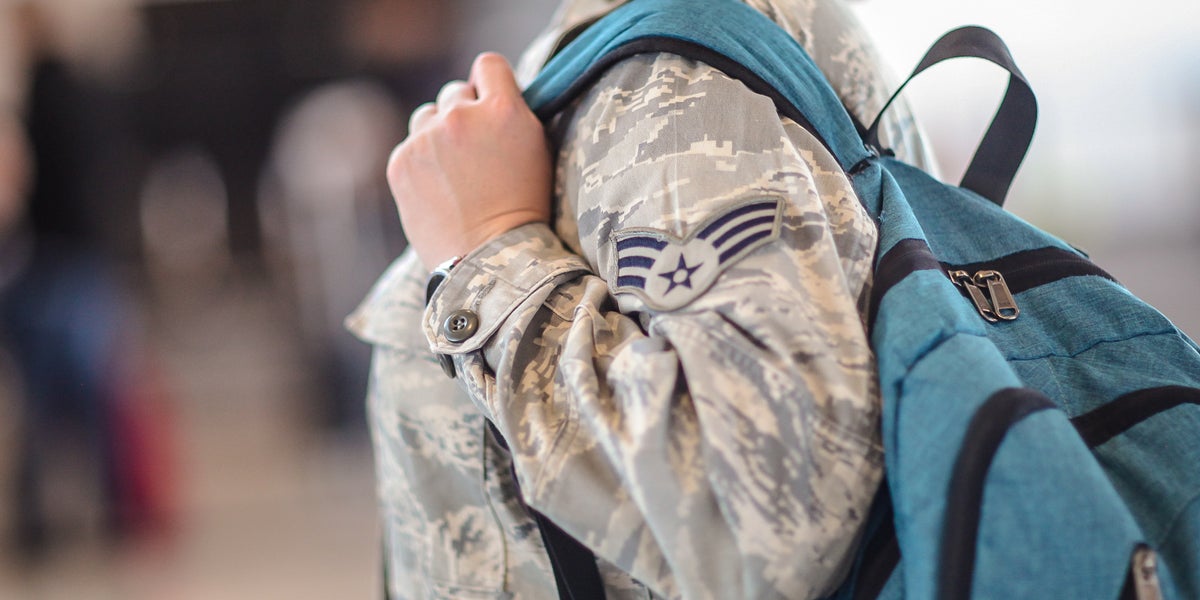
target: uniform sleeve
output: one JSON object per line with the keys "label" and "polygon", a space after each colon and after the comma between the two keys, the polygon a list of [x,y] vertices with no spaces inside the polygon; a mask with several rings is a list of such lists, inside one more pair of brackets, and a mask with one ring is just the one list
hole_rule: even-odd
{"label": "uniform sleeve", "polygon": [[842,173],[813,137],[790,121],[781,121],[770,102],[706,65],[663,55],[629,59],[608,73],[556,130],[561,142],[556,185],[561,215],[553,228],[537,223],[508,232],[465,258],[436,293],[425,314],[425,331],[434,352],[453,356],[461,385],[507,440],[526,501],[597,552],[666,598],[809,598],[831,591],[844,575],[882,472],[875,373],[860,310],[867,291],[876,232]]}

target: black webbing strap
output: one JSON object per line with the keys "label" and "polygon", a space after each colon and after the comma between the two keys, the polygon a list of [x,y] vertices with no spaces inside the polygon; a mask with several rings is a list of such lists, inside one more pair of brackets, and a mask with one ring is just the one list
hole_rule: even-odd
{"label": "black webbing strap", "polygon": [[901,560],[901,556],[894,521],[894,511],[886,482],[883,482],[872,512],[880,511],[883,516],[868,526],[871,535],[865,543],[856,572],[852,574],[853,586],[852,600],[876,600],[889,582]]}
{"label": "black webbing strap", "polygon": [[1131,428],[1154,416],[1180,406],[1191,405],[1200,407],[1200,389],[1181,386],[1166,386],[1139,390],[1122,395],[1095,409],[1072,418],[1071,421],[1089,448],[1095,448],[1122,434]]}
{"label": "black webbing strap", "polygon": [[554,571],[560,600],[604,600],[606,596],[594,554],[588,549],[539,512],[531,511],[537,523]]}
{"label": "black webbing strap", "polygon": [[[560,600],[605,600],[604,588],[593,553],[539,512],[531,510],[552,564]],[[389,580],[388,551],[384,542],[381,554],[382,590],[381,599],[391,600]]]}
{"label": "black webbing strap", "polygon": [[[594,554],[584,545],[564,531],[544,515],[525,504],[522,497],[521,502],[529,510],[537,524],[553,570],[560,600],[604,600],[606,596]],[[498,444],[505,450],[509,450],[507,442],[494,423],[489,420],[487,426]],[[514,464],[513,477],[517,484],[517,493],[521,495],[519,483],[517,479]]]}
{"label": "black webbing strap", "polygon": [[390,579],[389,570],[389,561],[386,540],[381,540],[381,553],[382,593],[381,598],[384,600],[391,600],[389,580]]}
{"label": "black webbing strap", "polygon": [[976,566],[976,555],[985,488],[989,470],[1002,443],[1010,430],[1027,417],[1040,411],[1056,409],[1056,405],[1039,391],[1029,388],[1005,388],[994,393],[976,410],[970,421],[954,465],[948,493],[940,546],[940,564],[937,576],[937,599],[942,600],[969,600]]}
{"label": "black webbing strap", "polygon": [[934,65],[952,58],[969,57],[985,59],[1005,69],[1010,75],[1008,87],[1004,98],[962,179],[961,186],[975,192],[1001,206],[1018,169],[1031,143],[1037,119],[1036,99],[1025,77],[1015,63],[1006,45],[994,32],[977,26],[968,26],[948,32],[932,46],[910,76],[886,104],[866,133],[865,142],[872,148],[879,149],[879,129],[882,116],[908,83],[919,74]]}

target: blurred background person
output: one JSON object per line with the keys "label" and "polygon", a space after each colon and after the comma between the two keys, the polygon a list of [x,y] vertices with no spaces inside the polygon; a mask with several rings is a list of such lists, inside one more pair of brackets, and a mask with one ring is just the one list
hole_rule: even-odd
{"label": "blurred background person", "polygon": [[[0,402],[0,418],[21,415],[20,425],[0,429],[5,479],[0,514],[13,516],[0,527],[8,549],[0,555],[0,597],[361,597],[378,588],[378,537],[363,413],[367,350],[343,329],[342,321],[405,242],[383,179],[383,163],[407,121],[407,109],[433,97],[446,71],[498,40],[515,52],[540,24],[548,2],[370,0],[14,0],[0,5],[0,88],[18,135],[11,136],[25,167],[25,193],[14,183],[13,249],[0,258],[20,257],[22,278],[4,279],[5,327],[39,348],[36,353],[7,340],[0,354]],[[50,342],[67,336],[87,342],[79,353]],[[33,362],[46,365],[38,379],[15,366]],[[34,393],[34,379],[47,382],[53,393]],[[83,374],[105,383],[80,385]]]}
{"label": "blurred background person", "polygon": [[[130,131],[123,118],[124,110],[98,82],[118,69],[133,44],[119,10],[90,21],[85,37],[62,21],[50,3],[21,2],[7,6],[13,68],[27,85],[12,85],[6,120],[10,164],[0,234],[0,251],[6,274],[0,294],[0,334],[15,366],[14,394],[20,407],[11,488],[12,540],[21,559],[36,560],[56,536],[91,527],[111,536],[140,527],[153,508],[134,495],[130,471],[119,462],[128,439],[119,435],[125,418],[126,360],[133,343],[129,332],[130,307],[115,276],[113,260],[117,242],[112,227],[129,205],[122,203],[121,186],[129,181],[117,175],[131,171],[125,153]],[[15,131],[18,118],[24,123],[24,132]]]}

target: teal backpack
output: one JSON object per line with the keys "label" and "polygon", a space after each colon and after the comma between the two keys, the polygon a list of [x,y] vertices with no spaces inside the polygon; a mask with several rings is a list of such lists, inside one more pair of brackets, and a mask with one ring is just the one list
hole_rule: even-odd
{"label": "teal backpack", "polygon": [[[1010,86],[960,186],[945,185],[878,146],[878,118],[869,128],[855,122],[801,46],[766,17],[738,0],[633,0],[592,25],[556,55],[525,93],[529,104],[544,121],[563,109],[612,65],[637,53],[668,52],[709,63],[775,101],[778,111],[811,131],[838,161],[880,229],[870,327],[882,391],[886,477],[854,569],[837,598],[1200,598],[1200,349],[1161,314],[1128,292],[1078,250],[1003,210],[1002,202],[1033,135],[1037,103],[1002,41],[985,29],[970,27],[952,31],[936,43],[912,75],[951,57],[984,57],[1010,72]],[[589,552],[550,522],[540,519],[563,598],[604,598]]]}

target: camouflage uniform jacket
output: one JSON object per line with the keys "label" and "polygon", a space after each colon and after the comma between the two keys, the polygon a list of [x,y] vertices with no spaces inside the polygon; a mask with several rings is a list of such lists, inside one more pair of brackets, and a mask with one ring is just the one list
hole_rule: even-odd
{"label": "camouflage uniform jacket", "polygon": [[[771,102],[705,64],[663,55],[632,58],[618,65],[547,130],[558,145],[554,223],[521,226],[479,248],[455,267],[426,308],[423,297],[426,274],[411,252],[397,260],[348,324],[375,347],[369,402],[391,594],[397,599],[555,598],[555,582],[536,527],[519,495],[596,552],[610,598],[810,598],[829,592],[844,574],[882,472],[878,394],[863,318],[877,233],[838,166],[807,131],[776,114]],[[801,39],[853,111],[868,122],[886,98],[875,55],[842,6],[825,0],[747,0]],[[577,0],[561,8],[554,27],[531,48],[521,71],[527,77],[569,27],[611,8],[612,2]],[[478,316],[478,331],[459,344],[447,339],[443,324],[458,309]],[[890,127],[901,154],[922,151],[898,120]],[[439,369],[434,353],[452,355],[459,376],[452,381]]]}

